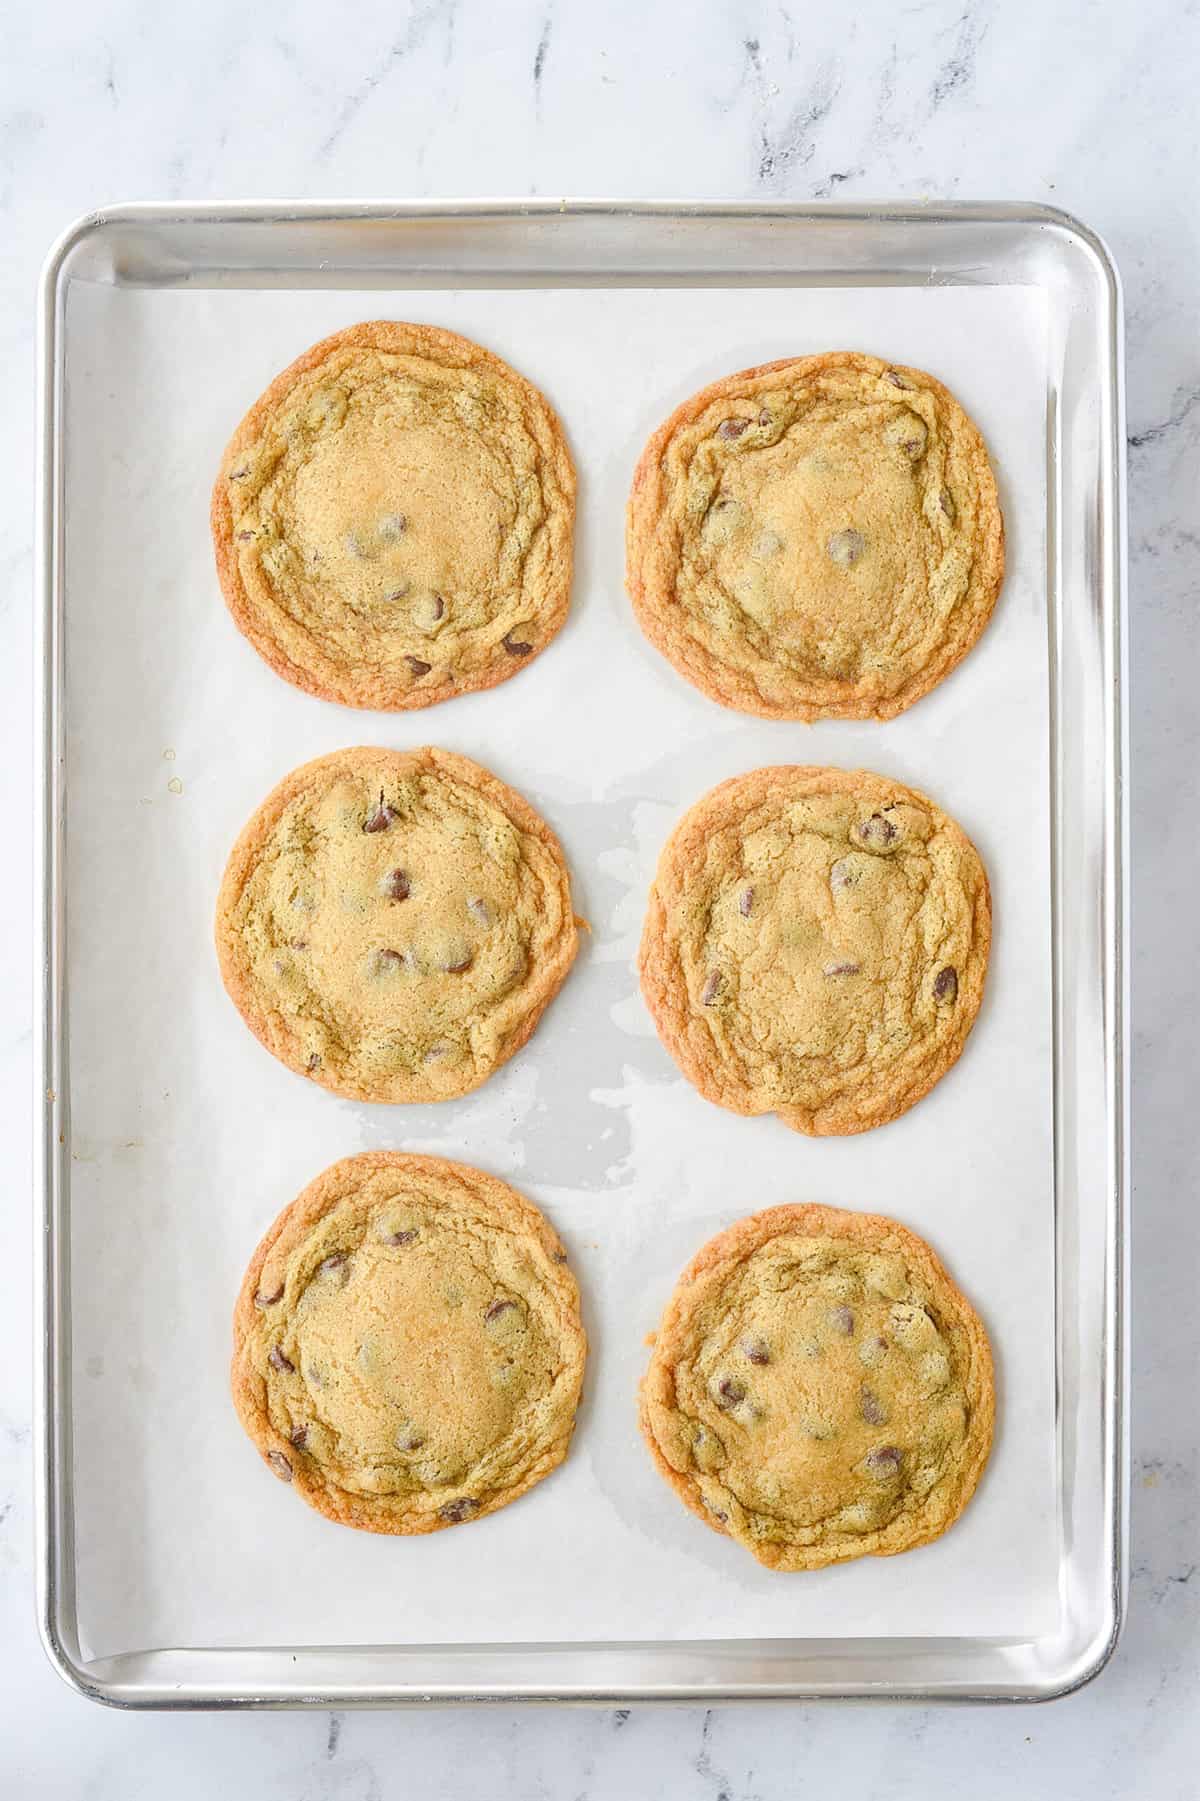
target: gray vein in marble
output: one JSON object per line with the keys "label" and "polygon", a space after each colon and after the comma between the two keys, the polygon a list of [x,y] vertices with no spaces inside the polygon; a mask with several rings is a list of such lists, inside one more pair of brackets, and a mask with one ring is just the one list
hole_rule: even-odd
{"label": "gray vein in marble", "polygon": [[318,148],[317,155],[322,161],[328,157],[380,85],[391,75],[397,64],[424,45],[435,27],[441,23],[446,35],[445,56],[447,62],[452,54],[456,0],[430,0],[429,4],[415,10],[404,33],[393,42],[379,67],[365,77],[351,92],[339,111],[332,128]]}
{"label": "gray vein in marble", "polygon": [[1188,420],[1195,408],[1200,405],[1200,385],[1185,390],[1165,419],[1154,425],[1128,435],[1129,448],[1137,450],[1158,442]]}
{"label": "gray vein in marble", "polygon": [[941,65],[930,87],[930,111],[935,112],[950,97],[966,98],[974,82],[977,55],[989,25],[977,0],[961,13],[954,27],[955,39],[951,51]]}

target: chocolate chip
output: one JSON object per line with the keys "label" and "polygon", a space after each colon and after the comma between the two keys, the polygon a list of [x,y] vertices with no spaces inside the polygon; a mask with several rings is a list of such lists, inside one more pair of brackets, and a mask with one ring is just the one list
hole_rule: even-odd
{"label": "chocolate chip", "polygon": [[939,492],[939,505],[944,515],[953,523],[956,516],[956,509],[952,498],[948,491],[944,489]]}
{"label": "chocolate chip", "polygon": [[308,941],[299,939],[291,941],[291,947],[294,951],[301,952],[309,949]]}
{"label": "chocolate chip", "polygon": [[252,530],[242,530],[237,533],[237,537],[239,541],[244,542],[250,541],[254,539],[257,534]]}
{"label": "chocolate chip", "polygon": [[361,559],[366,559],[369,553],[356,532],[350,532],[345,535],[344,542],[345,547],[352,556]]}
{"label": "chocolate chip", "polygon": [[719,995],[722,985],[722,978],[720,972],[714,971],[708,975],[701,994],[701,1004],[706,1006],[712,1004]]}
{"label": "chocolate chip", "polygon": [[410,882],[406,871],[401,868],[396,868],[384,875],[378,884],[380,893],[389,899],[397,902],[406,900],[410,896],[411,890]]}
{"label": "chocolate chip", "polygon": [[743,890],[739,898],[739,912],[744,917],[749,916],[752,909],[755,889],[751,886]]}
{"label": "chocolate chip", "polygon": [[896,388],[903,389],[908,389],[911,384],[894,369],[890,369],[885,372],[884,379]]}
{"label": "chocolate chip", "polygon": [[248,466],[244,466],[230,473],[228,480],[236,481],[240,481],[245,479],[250,473]]}
{"label": "chocolate chip", "polygon": [[758,417],[758,423],[760,427],[765,427],[770,425],[772,421],[772,416],[768,407],[764,406],[760,411]]}
{"label": "chocolate chip", "polygon": [[827,541],[826,549],[831,560],[840,567],[851,567],[861,558],[866,547],[866,540],[860,532],[853,528],[846,528],[831,535]]}
{"label": "chocolate chip", "polygon": [[282,1351],[279,1346],[275,1344],[268,1355],[268,1363],[281,1373],[294,1373],[295,1366]]}
{"label": "chocolate chip", "polygon": [[485,1323],[489,1323],[499,1318],[509,1311],[517,1311],[517,1303],[510,1299],[497,1299],[490,1304],[483,1315]]}
{"label": "chocolate chip", "polygon": [[406,655],[405,660],[414,675],[419,678],[429,673],[432,667],[430,663],[412,655]]}
{"label": "chocolate chip", "polygon": [[718,436],[726,441],[738,439],[748,429],[750,421],[746,419],[734,418],[728,418],[718,428]]}
{"label": "chocolate chip", "polygon": [[899,1449],[893,1446],[885,1446],[873,1450],[867,1455],[866,1464],[872,1474],[881,1479],[887,1479],[897,1475],[902,1459],[902,1455]]}
{"label": "chocolate chip", "polygon": [[293,1474],[291,1461],[280,1450],[272,1449],[268,1454],[268,1460],[275,1472],[282,1480],[290,1482]]}
{"label": "chocolate chip", "polygon": [[483,898],[475,897],[467,900],[467,908],[474,918],[485,927],[490,927],[493,922],[492,914],[487,902]]}
{"label": "chocolate chip", "polygon": [[404,582],[395,588],[387,592],[384,597],[386,602],[395,602],[406,598],[411,589],[411,583]]}
{"label": "chocolate chip", "polygon": [[718,1509],[712,1509],[713,1517],[719,1522],[723,1524],[728,1522],[728,1514],[724,1510]]}
{"label": "chocolate chip", "polygon": [[467,947],[457,948],[447,953],[447,957],[454,960],[443,960],[438,967],[446,973],[462,974],[469,969],[473,962],[473,954]]}
{"label": "chocolate chip", "polygon": [[743,1384],[732,1378],[726,1377],[721,1379],[717,1386],[718,1405],[727,1410],[737,1407],[746,1397],[746,1390]]}
{"label": "chocolate chip", "polygon": [[871,1388],[863,1387],[860,1397],[860,1410],[863,1420],[870,1424],[878,1426],[887,1423],[887,1412],[879,1398]]}
{"label": "chocolate chip", "polygon": [[346,1254],[339,1252],[330,1255],[323,1259],[317,1267],[317,1273],[322,1275],[331,1273],[345,1265],[347,1260]]}
{"label": "chocolate chip", "polygon": [[365,833],[376,833],[389,830],[398,815],[384,800],[383,792],[381,791],[378,805],[369,815],[362,828]]}
{"label": "chocolate chip", "polygon": [[882,813],[877,812],[865,820],[858,823],[853,829],[853,836],[865,847],[874,850],[882,850],[892,845],[900,837],[899,828]]}
{"label": "chocolate chip", "polygon": [[511,632],[504,636],[502,643],[507,653],[513,656],[525,656],[531,653],[533,647],[531,643],[523,640],[515,639]]}
{"label": "chocolate chip", "polygon": [[412,1452],[422,1447],[425,1442],[424,1438],[412,1428],[406,1426],[397,1434],[396,1447],[402,1452]]}
{"label": "chocolate chip", "polygon": [[254,1295],[254,1305],[261,1310],[278,1303],[283,1297],[285,1285],[282,1280],[277,1289],[272,1293],[268,1294],[260,1290]]}
{"label": "chocolate chip", "polygon": [[406,1246],[416,1241],[419,1236],[419,1228],[411,1228],[398,1231],[385,1237],[384,1242],[394,1246]]}
{"label": "chocolate chip", "polygon": [[377,530],[378,536],[385,539],[392,540],[400,538],[405,532],[407,528],[407,520],[405,515],[401,513],[393,513],[382,517],[378,523]]}
{"label": "chocolate chip", "polygon": [[305,1423],[293,1428],[290,1434],[290,1442],[298,1449],[303,1449],[307,1446],[308,1432],[308,1427]]}
{"label": "chocolate chip", "polygon": [[433,622],[440,621],[446,611],[444,598],[439,594],[433,594],[429,611]]}
{"label": "chocolate chip", "polygon": [[568,1260],[566,1251],[560,1248],[552,1254],[552,1261],[558,1264],[565,1264]]}
{"label": "chocolate chip", "polygon": [[391,973],[403,965],[406,959],[403,953],[391,948],[381,948],[372,953],[369,967],[371,975],[378,977]]}
{"label": "chocolate chip", "polygon": [[306,1064],[306,1069],[310,1072],[315,1071],[320,1065],[321,1059],[319,1054],[315,1052],[310,1054]]}
{"label": "chocolate chip", "polygon": [[857,886],[862,871],[849,859],[841,859],[833,864],[830,871],[830,884],[832,891],[836,893]]}
{"label": "chocolate chip", "polygon": [[848,1336],[853,1334],[855,1327],[855,1317],[851,1308],[845,1305],[840,1305],[831,1309],[829,1317],[831,1322],[838,1331]]}
{"label": "chocolate chip", "polygon": [[933,990],[935,999],[940,1002],[952,1003],[957,999],[958,981],[956,969],[952,966],[945,966],[938,973],[934,981]]}
{"label": "chocolate chip", "polygon": [[836,977],[857,974],[860,970],[860,965],[854,962],[844,961],[828,963],[824,966],[823,973],[825,977]]}
{"label": "chocolate chip", "polygon": [[741,1340],[741,1348],[748,1361],[756,1365],[767,1365],[770,1361],[770,1351],[764,1340],[760,1338],[749,1338]]}
{"label": "chocolate chip", "polygon": [[470,1519],[479,1511],[479,1503],[474,1499],[467,1496],[445,1504],[439,1510],[438,1518],[448,1523],[461,1523]]}

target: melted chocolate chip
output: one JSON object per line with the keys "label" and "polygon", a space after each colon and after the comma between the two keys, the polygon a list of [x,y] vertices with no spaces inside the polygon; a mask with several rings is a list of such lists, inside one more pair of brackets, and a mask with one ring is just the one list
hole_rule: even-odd
{"label": "melted chocolate chip", "polygon": [[284,1453],[273,1448],[268,1454],[268,1460],[275,1472],[282,1480],[291,1482],[293,1473],[291,1463]]}
{"label": "melted chocolate chip", "polygon": [[748,429],[750,421],[746,419],[734,418],[728,418],[718,428],[718,436],[726,441],[738,439]]}
{"label": "melted chocolate chip", "polygon": [[440,621],[444,615],[446,610],[444,598],[439,594],[433,594],[429,611],[431,620],[435,622]]}
{"label": "melted chocolate chip", "polygon": [[728,1514],[724,1510],[718,1509],[712,1509],[713,1518],[723,1524],[728,1522]]}
{"label": "melted chocolate chip", "polygon": [[823,973],[826,978],[853,975],[859,973],[860,967],[859,963],[848,961],[827,963],[824,967]]}
{"label": "melted chocolate chip", "polygon": [[874,850],[879,850],[889,847],[898,839],[900,834],[897,826],[882,813],[877,812],[866,820],[858,823],[853,830],[853,836],[865,847]]}
{"label": "melted chocolate chip", "polygon": [[244,466],[230,473],[228,480],[233,481],[240,481],[245,479],[250,473],[248,466]]}
{"label": "melted chocolate chip", "polygon": [[770,425],[772,421],[772,416],[769,409],[765,406],[761,408],[758,417],[758,424],[762,427],[766,427]]}
{"label": "melted chocolate chip", "polygon": [[953,523],[956,516],[956,509],[952,498],[948,491],[942,489],[939,494],[939,505],[944,515]]}
{"label": "melted chocolate chip", "polygon": [[471,1497],[462,1497],[445,1504],[439,1510],[438,1517],[448,1523],[461,1523],[470,1519],[479,1511],[479,1503]]}
{"label": "melted chocolate chip", "polygon": [[294,1373],[295,1366],[282,1351],[279,1346],[275,1344],[268,1355],[268,1361],[271,1366],[281,1373]]}
{"label": "melted chocolate chip", "polygon": [[867,1466],[873,1474],[882,1479],[890,1478],[898,1473],[902,1459],[902,1455],[899,1449],[893,1446],[886,1446],[871,1450],[866,1459]]}
{"label": "melted chocolate chip", "polygon": [[314,1071],[320,1066],[321,1059],[318,1053],[315,1052],[310,1054],[306,1064],[306,1069],[310,1072]]}
{"label": "melted chocolate chip", "polygon": [[833,892],[837,893],[856,886],[861,873],[849,859],[841,859],[833,864],[830,871],[830,885]]}
{"label": "melted chocolate chip", "polygon": [[347,1261],[346,1253],[338,1252],[330,1255],[323,1259],[317,1267],[317,1273],[323,1275],[328,1274],[343,1267]]}
{"label": "melted chocolate chip", "polygon": [[721,1379],[717,1386],[718,1405],[727,1410],[737,1407],[746,1397],[746,1390],[744,1385],[735,1379],[726,1377]]}
{"label": "melted chocolate chip", "polygon": [[394,901],[402,901],[408,899],[412,890],[407,872],[400,868],[396,868],[386,874],[379,882],[379,890],[385,897]]}
{"label": "melted chocolate chip", "polygon": [[503,637],[502,642],[504,648],[508,654],[518,657],[529,655],[533,647],[530,642],[517,639],[510,632]]}
{"label": "melted chocolate chip", "polygon": [[375,951],[372,955],[370,966],[371,972],[374,976],[379,976],[393,972],[405,962],[405,957],[403,953],[391,948],[382,948]]}
{"label": "melted chocolate chip", "polygon": [[933,990],[935,999],[940,1002],[952,1003],[956,1000],[958,991],[958,979],[956,969],[952,966],[945,966],[938,973],[934,981]]}
{"label": "melted chocolate chip", "polygon": [[710,1005],[716,1000],[720,992],[722,984],[722,978],[720,972],[714,971],[708,975],[701,994],[701,1005]]}
{"label": "melted chocolate chip", "polygon": [[455,961],[444,961],[438,966],[446,973],[462,974],[471,967],[473,960],[473,955],[469,950],[461,951],[457,950],[449,954],[454,956]]}
{"label": "melted chocolate chip", "polygon": [[890,369],[885,372],[884,379],[897,388],[902,389],[906,389],[910,387],[910,383],[894,369]]}
{"label": "melted chocolate chip", "polygon": [[481,898],[476,897],[467,899],[467,908],[474,918],[485,927],[490,927],[493,923],[491,911],[486,901]]}
{"label": "melted chocolate chip", "polygon": [[750,1338],[741,1340],[741,1348],[748,1361],[756,1365],[767,1365],[770,1361],[770,1351],[764,1340],[760,1338]]}
{"label": "melted chocolate chip", "polygon": [[431,669],[431,664],[413,655],[406,655],[405,661],[415,677],[421,677],[429,673]]}
{"label": "melted chocolate chip", "polygon": [[827,541],[826,550],[831,560],[840,567],[848,568],[854,565],[862,556],[866,548],[866,541],[862,533],[853,528],[847,528],[831,535]]}
{"label": "melted chocolate chip", "polygon": [[392,513],[381,518],[377,527],[377,533],[382,538],[390,540],[396,540],[404,534],[407,528],[407,520],[405,515],[401,513]]}
{"label": "melted chocolate chip", "polygon": [[738,904],[740,914],[744,917],[749,916],[752,909],[755,889],[751,886],[744,889],[740,895]]}
{"label": "melted chocolate chip", "polygon": [[863,1387],[860,1397],[860,1413],[864,1421],[877,1426],[885,1424],[887,1420],[887,1412],[879,1398],[871,1388]]}
{"label": "melted chocolate chip", "polygon": [[395,1246],[406,1246],[416,1241],[419,1236],[419,1228],[410,1228],[388,1235],[383,1242]]}
{"label": "melted chocolate chip", "polygon": [[485,1323],[489,1323],[499,1318],[509,1311],[517,1311],[517,1303],[510,1299],[497,1299],[490,1304],[483,1315]]}
{"label": "melted chocolate chip", "polygon": [[261,1310],[278,1303],[283,1297],[285,1284],[282,1280],[274,1292],[268,1294],[261,1290],[254,1295],[254,1305]]}
{"label": "melted chocolate chip", "polygon": [[308,1432],[308,1427],[305,1423],[293,1428],[290,1434],[290,1442],[298,1449],[303,1449],[307,1446]]}
{"label": "melted chocolate chip", "polygon": [[425,1444],[425,1439],[413,1429],[406,1427],[398,1433],[396,1443],[399,1450],[406,1453],[420,1449]]}
{"label": "melted chocolate chip", "polygon": [[840,1332],[848,1336],[853,1334],[855,1327],[855,1317],[851,1308],[845,1305],[839,1305],[830,1310],[830,1320],[834,1327]]}
{"label": "melted chocolate chip", "polygon": [[362,830],[367,833],[376,833],[389,830],[398,815],[384,800],[383,792],[381,791],[378,805],[371,813],[363,824]]}

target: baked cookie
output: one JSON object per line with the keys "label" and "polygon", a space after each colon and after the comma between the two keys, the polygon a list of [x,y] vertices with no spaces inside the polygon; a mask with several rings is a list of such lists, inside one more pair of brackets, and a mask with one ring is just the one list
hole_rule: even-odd
{"label": "baked cookie", "polygon": [[705,1245],[684,1272],[667,1307],[640,1394],[640,1424],[658,1469],[692,1511],[771,1568],[794,1571],[870,1555],[890,1555],[930,1542],[955,1522],[975,1491],[991,1448],[994,1408],[992,1357],[983,1324],[925,1241],[888,1218],[817,1206],[778,1206],[741,1220]]}
{"label": "baked cookie", "polygon": [[537,1208],[506,1183],[467,1166],[430,1156],[372,1151],[334,1163],[281,1212],[253,1255],[236,1304],[231,1380],[234,1402],[243,1427],[278,1477],[291,1483],[309,1504],[337,1522],[381,1533],[417,1534],[476,1519],[511,1502],[552,1471],[567,1454],[587,1354],[577,1288],[557,1236]]}
{"label": "baked cookie", "polygon": [[813,1135],[849,1134],[884,1124],[918,1102],[958,1058],[981,1003],[990,945],[990,890],[979,856],[961,829],[922,794],[867,771],[785,766],[760,769],[720,784],[685,814],[660,855],[638,955],[642,989],[661,1038],[684,1073],[705,1097],[740,1114],[777,1113],[791,1128]]}
{"label": "baked cookie", "polygon": [[354,706],[393,710],[419,707],[504,681],[544,649],[565,621],[571,576],[575,475],[560,423],[542,394],[498,357],[453,332],[422,325],[373,321],[341,331],[315,345],[275,379],[239,425],[222,460],[212,499],[212,528],[220,583],[236,624],[276,672],[310,693]]}
{"label": "baked cookie", "polygon": [[992,614],[1004,569],[1003,528],[995,481],[981,434],[945,387],[932,376],[870,356],[844,352],[777,361],[714,382],[680,406],[650,440],[635,472],[627,523],[627,586],[643,631],[684,677],[720,703],[761,716],[812,721],[824,717],[890,719],[931,689],[968,653]]}
{"label": "baked cookie", "polygon": [[285,778],[253,815],[233,849],[219,893],[215,939],[224,984],[252,1032],[285,1064],[339,1095],[380,1102],[435,1101],[462,1095],[477,1087],[525,1043],[575,958],[578,936],[563,853],[551,829],[518,794],[468,758],[429,748],[401,752],[369,747],[336,752],[304,765]]}

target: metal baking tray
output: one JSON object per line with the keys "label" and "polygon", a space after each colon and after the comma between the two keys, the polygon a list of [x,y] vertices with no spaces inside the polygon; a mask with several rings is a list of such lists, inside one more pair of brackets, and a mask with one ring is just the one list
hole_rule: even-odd
{"label": "metal baking tray", "polygon": [[[39,1621],[49,1659],[81,1694],[122,1707],[336,1706],[467,1700],[617,1702],[878,1696],[1017,1700],[1063,1695],[1100,1670],[1117,1642],[1125,1603],[1128,1465],[1127,875],[1122,306],[1118,273],[1099,238],[1063,213],[1027,205],[805,205],[468,201],[120,206],[80,219],[50,252],[40,292],[36,678],[40,689],[35,1184],[39,1223],[37,1384]],[[1045,441],[1028,447],[1045,465],[1045,606],[1049,868],[1050,1158],[1045,1197],[1053,1267],[1045,1321],[1052,1380],[1056,1610],[1052,1628],[1030,1635],[719,1636],[584,1638],[561,1632],[517,1643],[312,1642],[311,1636],[266,1633],[263,1643],[132,1643],[94,1655],[82,1630],[78,1519],[79,1444],[87,1429],[84,1375],[74,1356],[72,1297],[90,1296],[95,1270],[78,1254],[83,1146],[74,1153],[70,1010],[83,1007],[67,934],[94,903],[90,892],[68,893],[67,864],[89,829],[71,802],[90,745],[73,731],[73,699],[88,674],[72,661],[72,627],[87,604],[89,572],[67,557],[68,519],[77,505],[67,420],[74,363],[70,298],[81,284],[120,295],[378,290],[380,311],[404,317],[404,294],[482,290],[568,297],[594,290],[860,292],[877,301],[880,340],[899,296],[987,286],[1041,291],[1048,325]],[[141,505],[116,445],[105,504]],[[118,1052],[138,1080],[136,1022],[125,1020]],[[888,727],[880,728],[871,760],[888,767]],[[527,1512],[530,1531],[554,1530],[547,1510]],[[817,760],[811,742],[791,741],[792,760]],[[153,1287],[153,1248],[133,1280]],[[114,712],[102,729],[119,737],[130,721]],[[137,1303],[128,1291],[111,1295],[114,1311]],[[228,401],[230,425],[252,394]],[[585,533],[600,531],[584,494]],[[508,689],[531,696],[532,673]],[[727,739],[737,716],[718,714]]]}

